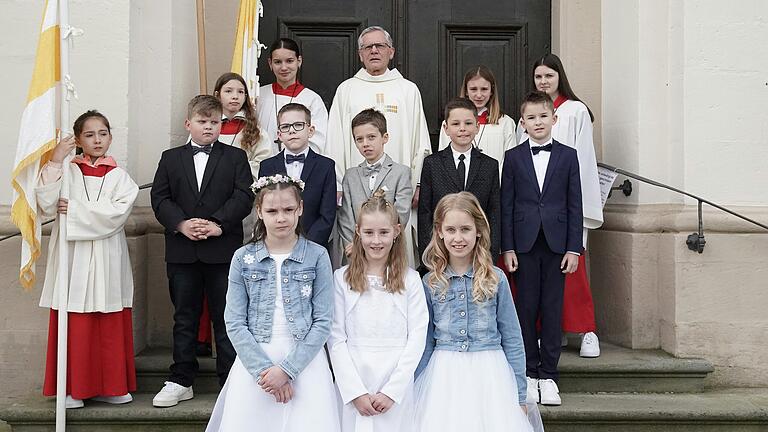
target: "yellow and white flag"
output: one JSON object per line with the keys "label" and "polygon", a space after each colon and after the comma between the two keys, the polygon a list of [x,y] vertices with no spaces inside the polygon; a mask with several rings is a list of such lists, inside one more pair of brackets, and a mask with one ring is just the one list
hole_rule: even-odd
{"label": "yellow and white flag", "polygon": [[34,189],[37,184],[40,168],[49,159],[57,140],[58,97],[60,74],[60,32],[57,0],[46,0],[37,49],[35,64],[28,93],[27,104],[22,116],[14,166],[11,178],[14,194],[11,215],[12,220],[22,234],[20,281],[24,288],[29,289],[35,284],[35,263],[41,252],[41,232]]}
{"label": "yellow and white flag", "polygon": [[260,54],[261,48],[265,48],[258,40],[258,29],[259,17],[263,16],[263,7],[260,0],[240,0],[234,51],[233,56],[231,71],[240,74],[245,80],[247,84],[249,94],[253,100],[259,94],[259,77],[257,73],[258,59]]}

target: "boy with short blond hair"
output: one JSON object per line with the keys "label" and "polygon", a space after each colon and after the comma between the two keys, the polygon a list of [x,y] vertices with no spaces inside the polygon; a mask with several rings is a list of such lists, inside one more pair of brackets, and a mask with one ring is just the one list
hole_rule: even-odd
{"label": "boy with short blond hair", "polygon": [[220,386],[224,384],[235,357],[235,351],[227,336],[223,318],[228,284],[229,265],[235,250],[241,246],[243,237],[242,220],[250,213],[253,197],[250,187],[252,179],[246,154],[243,150],[219,142],[222,109],[220,101],[212,96],[200,95],[190,100],[185,127],[190,132],[190,141],[185,145],[163,151],[152,185],[151,202],[156,218],[165,227],[165,254],[171,299],[174,307],[173,348],[173,363],[170,368],[171,374],[163,389],[152,399],[155,407],[168,407],[193,397],[192,385],[198,370],[198,363],[195,355],[200,314],[204,295],[208,300],[210,315],[213,324],[218,356],[216,366]]}

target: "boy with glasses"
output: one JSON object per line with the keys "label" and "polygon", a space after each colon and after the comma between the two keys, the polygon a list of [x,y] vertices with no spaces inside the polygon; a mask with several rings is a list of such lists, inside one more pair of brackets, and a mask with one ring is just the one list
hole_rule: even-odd
{"label": "boy with glasses", "polygon": [[303,195],[303,213],[300,219],[300,224],[307,239],[326,247],[335,221],[336,213],[336,181],[334,161],[313,151],[309,146],[309,140],[316,129],[311,123],[311,112],[304,105],[296,103],[288,103],[278,111],[278,137],[283,144],[283,151],[261,163],[259,173],[259,177],[281,174],[303,180],[306,186]]}

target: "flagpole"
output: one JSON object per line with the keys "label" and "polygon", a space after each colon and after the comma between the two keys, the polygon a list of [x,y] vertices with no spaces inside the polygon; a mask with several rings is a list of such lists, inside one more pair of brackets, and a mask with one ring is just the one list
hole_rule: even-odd
{"label": "flagpole", "polygon": [[[59,296],[58,303],[57,375],[56,416],[56,432],[65,432],[66,426],[67,362],[68,334],[68,315],[69,267],[68,246],[66,228],[66,214],[59,214],[58,251],[57,287]],[[60,139],[69,128],[69,110],[68,91],[66,83],[69,76],[69,45],[66,39],[59,39],[60,50]],[[59,27],[61,35],[65,35],[69,27],[68,0],[53,0],[59,2]],[[66,157],[63,164],[61,198],[69,198],[68,171],[69,157]]]}
{"label": "flagpole", "polygon": [[199,78],[200,94],[207,94],[207,68],[206,61],[205,38],[205,25],[204,4],[204,0],[196,0],[197,30],[198,49],[199,67]]}

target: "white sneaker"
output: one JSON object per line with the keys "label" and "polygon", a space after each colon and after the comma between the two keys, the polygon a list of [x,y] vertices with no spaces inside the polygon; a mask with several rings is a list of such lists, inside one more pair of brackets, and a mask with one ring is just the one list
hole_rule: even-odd
{"label": "white sneaker", "polygon": [[133,399],[131,393],[126,393],[125,395],[115,396],[99,396],[89,399],[97,402],[102,402],[112,404],[123,404],[131,402]]}
{"label": "white sneaker", "polygon": [[192,399],[194,396],[192,387],[185,387],[174,382],[166,381],[163,388],[153,399],[153,406],[158,407],[171,407],[176,405],[180,402]]}
{"label": "white sneaker", "polygon": [[599,340],[597,336],[594,332],[588,332],[583,335],[582,340],[580,351],[580,356],[587,358],[595,358],[600,356],[600,351]]}
{"label": "white sneaker", "polygon": [[561,337],[561,348],[567,347],[568,345],[568,339],[566,334],[564,332]]}
{"label": "white sneaker", "polygon": [[68,409],[75,409],[84,407],[84,403],[83,400],[78,399],[74,399],[71,395],[67,395],[65,401],[65,408]]}
{"label": "white sneaker", "polygon": [[541,405],[548,405],[557,406],[561,405],[561,399],[559,395],[559,389],[556,383],[551,379],[539,379],[539,385],[541,401]]}
{"label": "white sneaker", "polygon": [[526,377],[527,381],[527,398],[526,403],[530,404],[535,403],[540,403],[539,388],[538,379]]}

